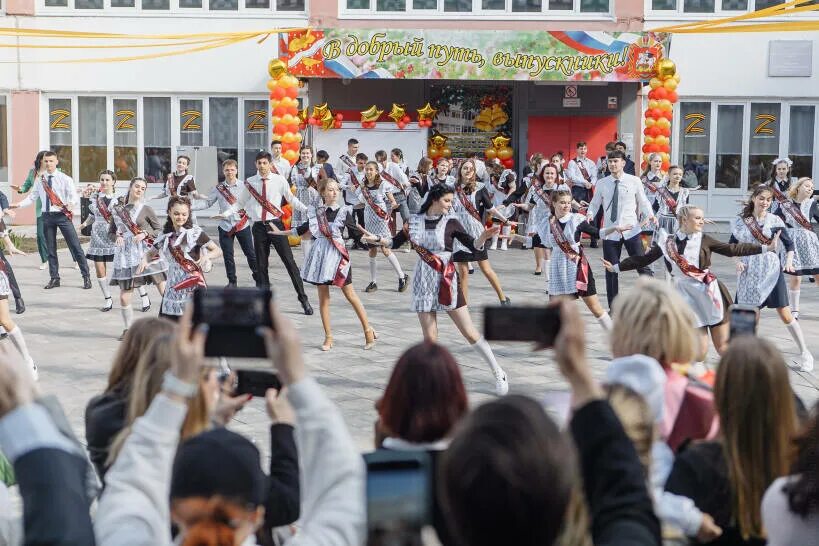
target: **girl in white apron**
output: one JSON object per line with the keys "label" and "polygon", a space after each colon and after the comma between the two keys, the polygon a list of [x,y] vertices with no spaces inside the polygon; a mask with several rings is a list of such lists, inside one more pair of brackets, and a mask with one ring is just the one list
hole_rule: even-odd
{"label": "girl in white apron", "polygon": [[115,243],[110,239],[109,234],[110,225],[113,221],[112,206],[116,203],[114,195],[116,180],[112,171],[104,169],[99,176],[99,190],[90,196],[90,214],[80,226],[80,230],[90,224],[92,225],[90,242],[86,254],[86,258],[94,263],[97,280],[104,297],[104,305],[100,310],[104,312],[110,311],[113,306],[107,275],[107,264],[113,262],[115,251]]}

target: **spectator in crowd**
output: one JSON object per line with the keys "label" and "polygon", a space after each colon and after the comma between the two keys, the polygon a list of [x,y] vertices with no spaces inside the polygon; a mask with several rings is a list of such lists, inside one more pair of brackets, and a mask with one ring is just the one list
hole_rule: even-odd
{"label": "spectator in crowd", "polygon": [[[460,545],[475,546],[506,544],[541,546],[554,544],[562,529],[573,482],[574,454],[569,441],[546,414],[538,402],[514,394],[481,406],[462,421],[439,464],[438,487],[450,532]],[[645,483],[645,474],[632,444],[604,396],[603,390],[593,377],[585,356],[585,326],[573,302],[561,301],[554,304],[560,307],[561,328],[555,343],[555,356],[562,373],[571,386],[574,411],[570,426],[579,457],[578,462],[591,517],[591,533],[595,546],[632,544],[646,546],[660,545],[660,530]]]}
{"label": "spectator in crowd", "polygon": [[802,433],[796,439],[797,454],[791,475],[778,478],[769,487],[762,500],[762,520],[768,539],[768,546],[810,545],[819,542],[819,403],[816,403]]}
{"label": "spectator in crowd", "polygon": [[766,541],[760,507],[764,492],[775,480],[788,474],[791,461],[791,441],[795,434],[797,422],[794,398],[789,382],[787,367],[780,352],[769,342],[753,336],[743,336],[732,341],[722,357],[716,376],[714,398],[720,421],[720,435],[716,441],[694,443],[678,454],[666,485],[666,490],[692,499],[699,510],[712,515],[724,534],[711,543],[717,545],[764,545]]}
{"label": "spectator in crowd", "polygon": [[92,398],[87,405],[85,412],[85,431],[88,453],[100,478],[104,477],[110,445],[116,435],[123,429],[135,372],[139,358],[151,342],[160,335],[173,333],[176,324],[162,318],[151,317],[136,320],[128,330],[113,360],[106,387],[103,393]]}

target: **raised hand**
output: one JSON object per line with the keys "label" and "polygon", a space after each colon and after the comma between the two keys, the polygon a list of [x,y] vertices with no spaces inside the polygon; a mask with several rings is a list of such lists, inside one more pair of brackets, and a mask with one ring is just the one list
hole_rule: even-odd
{"label": "raised hand", "polygon": [[613,264],[603,258],[600,259],[605,269],[609,272],[615,272]]}

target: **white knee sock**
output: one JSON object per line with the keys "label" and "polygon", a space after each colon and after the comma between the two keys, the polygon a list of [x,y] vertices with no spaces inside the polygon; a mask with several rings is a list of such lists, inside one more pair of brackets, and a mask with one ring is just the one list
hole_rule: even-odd
{"label": "white knee sock", "polygon": [[550,279],[550,259],[545,259],[543,260],[542,261],[542,269],[543,273],[545,276],[545,280],[548,282]]}
{"label": "white knee sock", "polygon": [[376,283],[377,273],[377,264],[376,257],[369,257],[369,265],[371,281],[372,283]]}
{"label": "white knee sock", "polygon": [[482,336],[474,343],[470,345],[489,366],[496,379],[504,374],[502,369],[499,365],[490,346],[483,336]]}
{"label": "white knee sock", "polygon": [[403,279],[404,273],[398,260],[394,253],[391,253],[387,258],[390,263],[395,271],[399,279]]}
{"label": "white knee sock", "polygon": [[34,362],[29,352],[21,330],[18,325],[14,329],[7,332],[10,339],[26,361],[26,362],[30,363]]}
{"label": "white knee sock", "polygon": [[[505,236],[508,236],[511,232],[511,226],[504,226],[502,229],[501,234]],[[500,248],[505,251],[508,247],[508,238],[503,238],[501,242],[501,246]]]}
{"label": "white knee sock", "polygon": [[799,322],[794,320],[790,323],[786,324],[786,326],[790,334],[797,346],[801,354],[808,352],[807,346],[805,342],[802,330]]}
{"label": "white knee sock", "polygon": [[497,248],[497,244],[499,236],[499,234],[496,234],[492,236],[492,240],[490,248],[492,250],[496,250]]}
{"label": "white knee sock", "polygon": [[121,307],[121,312],[125,327],[124,329],[129,329],[133,319],[133,309],[131,305]]}
{"label": "white knee sock", "polygon": [[608,333],[611,331],[613,325],[612,320],[608,312],[604,312],[604,314],[596,318],[602,328]]}
{"label": "white knee sock", "polygon": [[311,240],[302,240],[301,243],[302,248],[304,257],[306,258],[309,254],[313,241]]}
{"label": "white knee sock", "polygon": [[800,300],[801,290],[797,289],[798,290],[788,290],[790,305],[792,311],[797,312],[799,311]]}
{"label": "white knee sock", "polygon": [[146,286],[142,285],[137,287],[137,292],[141,299],[142,306],[145,307],[149,306],[151,303]]}
{"label": "white knee sock", "polygon": [[107,277],[99,278],[98,276],[97,281],[99,286],[105,298],[107,299],[111,298],[110,288],[109,286]]}

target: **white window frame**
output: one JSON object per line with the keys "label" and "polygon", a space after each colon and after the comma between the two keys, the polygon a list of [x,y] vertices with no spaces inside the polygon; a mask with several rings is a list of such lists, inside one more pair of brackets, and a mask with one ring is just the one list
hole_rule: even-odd
{"label": "white window frame", "polygon": [[[752,12],[756,10],[756,0],[748,0],[749,9],[743,10],[726,10],[722,9],[722,0],[714,0],[716,9],[712,12],[684,12],[684,0],[676,0],[676,9],[670,10],[657,10],[653,9],[653,0],[644,0],[645,21],[678,20],[708,20],[718,17],[728,17]],[[815,19],[819,18],[819,11],[808,11],[790,15],[788,16],[792,18],[811,19]],[[762,18],[757,21],[769,21],[773,18]]]}
{"label": "white window frame", "polygon": [[539,20],[550,19],[566,21],[577,20],[615,21],[614,9],[615,0],[609,0],[609,10],[605,12],[580,12],[580,0],[573,0],[573,8],[569,10],[548,10],[549,0],[542,0],[541,12],[512,12],[512,0],[505,0],[505,10],[482,10],[482,0],[472,0],[472,12],[456,12],[444,11],[444,0],[438,0],[436,10],[412,9],[413,0],[406,0],[406,11],[380,11],[376,10],[377,0],[370,0],[370,9],[347,9],[347,0],[339,0],[338,6],[339,12],[339,19],[394,19],[400,17],[409,17],[415,20],[428,20],[446,18],[466,20],[530,20],[535,19]]}
{"label": "white window frame", "polygon": [[36,16],[63,16],[120,17],[128,15],[158,17],[176,17],[183,15],[195,18],[204,17],[222,16],[236,18],[246,18],[255,19],[257,15],[275,14],[277,18],[288,19],[306,19],[309,9],[309,0],[305,0],[305,11],[277,11],[276,6],[276,0],[270,0],[269,8],[245,8],[245,0],[238,0],[238,10],[209,10],[209,0],[202,0],[202,8],[187,8],[179,7],[179,0],[169,0],[170,6],[168,10],[160,10],[142,9],[140,0],[134,0],[134,7],[111,7],[111,0],[103,0],[103,9],[81,9],[75,8],[75,0],[67,0],[67,7],[46,6],[45,0],[36,0]]}

